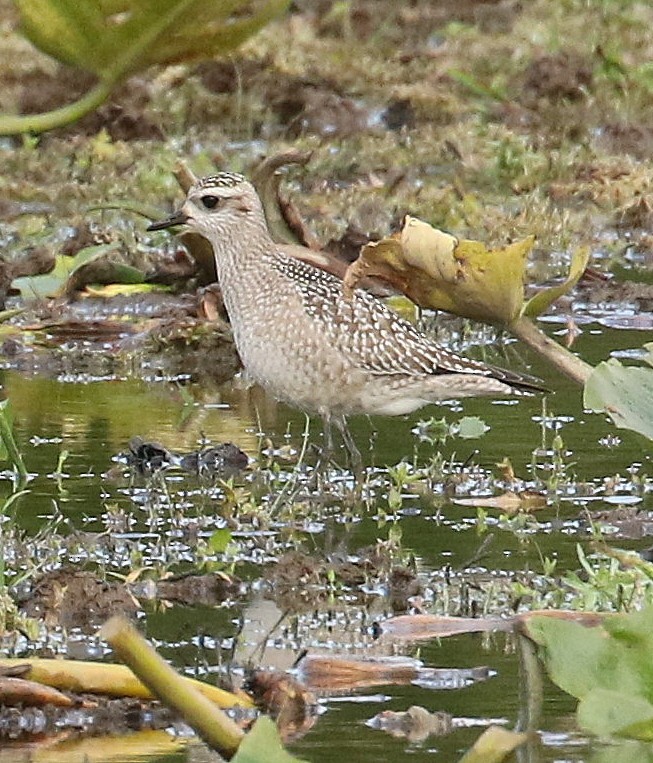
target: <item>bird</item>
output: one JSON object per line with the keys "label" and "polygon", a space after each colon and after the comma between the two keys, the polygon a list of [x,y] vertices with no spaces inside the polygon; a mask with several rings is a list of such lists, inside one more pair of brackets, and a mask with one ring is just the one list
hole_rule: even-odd
{"label": "bird", "polygon": [[206,238],[213,248],[218,279],[239,355],[247,376],[278,399],[311,415],[320,414],[324,424],[324,460],[333,453],[333,426],[338,429],[354,470],[361,469],[361,456],[347,426],[347,417],[358,414],[398,416],[410,413],[432,402],[472,396],[509,396],[516,393],[545,391],[537,379],[461,356],[441,346],[397,314],[380,299],[360,288],[347,295],[339,278],[285,254],[269,233],[262,203],[253,185],[242,174],[225,171],[194,181],[181,208],[166,219],[148,225],[148,232],[183,225]]}

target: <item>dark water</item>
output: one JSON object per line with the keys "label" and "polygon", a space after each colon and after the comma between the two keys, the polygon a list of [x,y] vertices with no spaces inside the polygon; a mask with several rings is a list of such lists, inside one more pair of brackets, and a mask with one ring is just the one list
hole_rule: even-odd
{"label": "dark water", "polygon": [[[6,370],[0,380],[14,410],[16,435],[29,471],[37,475],[14,509],[13,519],[30,534],[56,515],[68,529],[101,530],[107,527],[107,512],[122,510],[136,519],[129,532],[136,538],[152,530],[152,518],[136,504],[125,484],[103,476],[116,465],[114,459],[135,433],[179,451],[195,449],[202,437],[214,442],[232,441],[255,457],[263,434],[278,446],[290,443],[300,447],[305,418],[258,395],[232,388],[216,393],[169,383],[128,379],[92,380],[74,376],[55,379],[28,377]],[[580,390],[536,364],[533,369],[553,390],[544,403],[539,397],[522,398],[516,402],[471,400],[448,406],[435,406],[405,419],[354,420],[351,427],[368,463],[381,467],[405,460],[425,463],[438,452],[460,464],[469,460],[489,470],[507,456],[519,476],[530,478],[533,461],[547,462],[546,454],[533,459],[533,450],[550,445],[556,430],[565,444],[570,482],[592,485],[597,495],[590,509],[607,509],[603,480],[633,469],[651,473],[651,452],[642,437],[613,429],[604,416],[582,411]],[[426,666],[462,668],[487,665],[495,674],[486,681],[465,688],[440,691],[413,686],[376,687],[368,696],[343,697],[325,702],[326,712],[292,750],[309,760],[322,763],[350,758],[360,761],[412,759],[455,762],[491,720],[513,728],[524,708],[517,642],[501,634],[493,636],[469,635],[404,647],[401,651],[422,660]],[[495,524],[499,511],[489,512],[488,530],[495,535],[481,562],[487,575],[518,570],[542,570],[542,558],[557,559],[559,572],[578,567],[576,544],[588,536],[576,524],[581,504],[566,495],[537,516],[537,528],[529,536]],[[474,508],[443,500],[435,505],[408,494],[395,518],[402,530],[402,547],[414,555],[423,571],[464,564],[481,544]],[[197,635],[228,642],[236,637],[238,613],[224,608],[174,608],[149,613],[146,632],[161,643],[161,653],[187,671],[228,658],[228,648],[198,646]],[[546,681],[540,740],[521,750],[519,761],[603,761],[605,750],[583,738],[573,723],[575,702]],[[458,727],[448,735],[415,742],[397,739],[364,724],[381,710],[404,710],[412,704],[452,714]],[[320,520],[320,530],[305,538],[318,548],[329,544],[354,550],[388,535],[374,507],[363,516],[343,523],[335,513]],[[454,422],[465,416],[480,416],[490,430],[479,440],[450,439],[441,447],[418,441],[413,431],[418,421],[432,416]],[[636,348],[651,338],[640,333],[586,328],[577,348],[591,363],[607,357],[609,349]],[[179,760],[194,759],[193,745],[165,758]],[[210,504],[192,505],[186,510],[207,516],[213,510]],[[627,548],[644,548],[651,543],[646,538],[617,544]],[[650,492],[638,507],[653,510]],[[68,451],[58,476],[54,474],[63,450]],[[312,422],[312,438],[318,440],[319,424]],[[382,618],[383,610],[369,616]],[[252,576],[261,570],[251,566]]]}

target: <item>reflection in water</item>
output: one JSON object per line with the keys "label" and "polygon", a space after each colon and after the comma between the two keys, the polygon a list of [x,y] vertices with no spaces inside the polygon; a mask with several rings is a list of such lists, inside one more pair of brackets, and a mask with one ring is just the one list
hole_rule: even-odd
{"label": "reflection in water", "polygon": [[[158,760],[164,760],[168,763],[188,761],[187,753],[188,742],[181,738],[176,738],[164,730],[146,730],[120,735],[115,734],[74,738],[65,738],[58,742],[45,738],[41,750],[37,742],[28,754],[24,752],[24,747],[5,743],[0,751],[0,763],[15,763],[19,760],[41,761],[43,763],[83,763],[90,761],[101,763],[119,762],[124,763],[153,763]],[[215,755],[203,760],[218,760]],[[73,711],[79,715],[80,711]]]}
{"label": "reflection in water", "polygon": [[[77,561],[89,560],[127,575],[133,568],[186,570],[223,562],[209,546],[214,532],[231,532],[242,556],[234,568],[237,575],[257,589],[231,607],[177,604],[147,613],[148,635],[160,640],[175,663],[218,673],[232,639],[243,660],[263,650],[263,662],[287,668],[305,645],[314,652],[341,651],[352,656],[387,648],[370,640],[367,626],[384,618],[391,603],[379,584],[364,590],[337,577],[300,611],[290,599],[270,601],[271,584],[261,579],[265,566],[279,559],[279,549],[300,548],[332,565],[335,558],[346,564],[357,551],[400,530],[401,550],[412,557],[421,576],[430,576],[426,607],[446,607],[445,596],[452,597],[466,561],[474,559],[474,580],[480,587],[466,592],[482,608],[484,591],[520,572],[542,570],[543,559],[555,560],[558,573],[577,567],[576,544],[584,531],[578,512],[608,507],[606,475],[628,474],[634,463],[650,471],[650,456],[642,452],[640,440],[626,432],[608,448],[601,445],[613,430],[603,417],[583,413],[579,390],[556,378],[556,393],[548,398],[546,415],[540,398],[525,398],[508,405],[504,401],[470,400],[432,407],[410,418],[352,419],[352,431],[367,463],[380,467],[400,462],[452,464],[456,467],[421,493],[404,484],[390,500],[388,475],[378,470],[372,479],[384,475],[370,505],[353,509],[333,499],[320,507],[291,502],[260,517],[252,505],[242,530],[220,486],[207,490],[177,475],[158,504],[149,500],[141,483],[114,482],[105,476],[135,434],[178,452],[193,452],[204,439],[214,443],[231,441],[255,458],[266,436],[278,447],[289,442],[299,448],[305,421],[302,414],[275,403],[256,388],[111,378],[87,383],[24,376],[6,371],[1,381],[14,411],[16,434],[29,470],[37,475],[12,509],[18,524],[34,534],[56,514],[63,527],[86,534],[94,556],[79,541]],[[396,710],[420,703],[431,711],[444,710],[454,718],[517,717],[517,665],[510,643],[465,636],[406,650],[430,667],[466,669],[485,664],[498,675],[490,681],[446,695],[415,686],[381,687],[375,694],[337,702],[296,749],[299,755],[323,763],[349,756],[359,761],[394,760],[406,755],[405,745],[363,725],[392,699]],[[548,509],[514,527],[494,513],[480,523],[475,508],[454,505],[452,495],[480,495],[492,487],[497,462],[507,456],[518,477],[529,479],[534,451],[541,462],[552,462],[551,439],[558,434],[565,444],[558,452],[570,454],[577,492],[552,501]],[[583,739],[575,755],[575,741],[564,722],[574,705],[556,693],[553,705],[545,705],[542,723],[555,737],[539,760],[555,760],[556,743],[569,761],[586,759]],[[455,425],[464,416],[478,416],[489,429],[479,440],[449,437],[443,443],[422,441],[413,434],[417,421],[431,416]],[[461,752],[478,734],[459,727],[449,736],[410,752],[420,760],[457,761]],[[651,494],[643,492],[637,508],[651,510]],[[206,749],[195,744],[178,754],[192,757]],[[311,441],[320,444],[320,423],[311,427]],[[60,475],[53,474],[65,449]],[[533,371],[546,379],[543,368]]]}
{"label": "reflection in water", "polygon": [[234,387],[212,388],[186,387],[165,382],[153,384],[133,379],[86,383],[68,383],[41,378],[26,379],[18,374],[5,372],[3,386],[14,410],[19,436],[43,439],[65,438],[65,448],[74,453],[79,448],[97,452],[98,446],[110,455],[126,448],[128,441],[135,435],[158,441],[173,450],[194,450],[203,436],[215,442],[232,441],[251,455],[257,454],[260,426],[269,426],[275,417],[276,405],[259,390]]}

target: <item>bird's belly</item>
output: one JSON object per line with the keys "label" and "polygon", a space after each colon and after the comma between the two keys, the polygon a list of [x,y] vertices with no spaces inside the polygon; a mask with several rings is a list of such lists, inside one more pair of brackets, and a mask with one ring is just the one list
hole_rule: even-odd
{"label": "bird's belly", "polygon": [[376,395],[370,395],[369,393],[364,395],[361,403],[361,407],[368,415],[398,416],[412,413],[427,404],[429,401],[416,397],[388,395],[384,397],[380,397]]}
{"label": "bird's belly", "polygon": [[267,337],[261,341],[251,335],[236,344],[247,376],[262,386],[276,398],[309,412],[349,413],[353,407],[358,408],[359,391],[364,382],[364,376],[361,372],[347,366],[338,355],[323,346],[319,347],[306,336],[301,342],[285,343],[280,336],[272,340]]}
{"label": "bird's belly", "polygon": [[349,376],[336,376],[325,369],[319,370],[314,368],[294,367],[290,364],[271,360],[264,364],[253,364],[253,366],[245,366],[249,376],[260,384],[276,398],[307,411],[340,413],[347,414],[359,408],[358,396],[354,391],[357,382]]}
{"label": "bird's belly", "polygon": [[329,413],[347,415],[362,414],[396,416],[411,413],[426,404],[428,400],[395,387],[392,379],[375,377],[360,369],[345,364],[340,357],[330,357],[323,347],[320,354],[298,363],[296,351],[289,355],[272,349],[266,354],[254,353],[252,358],[243,357],[243,363],[249,377],[261,385],[276,398],[309,412]]}

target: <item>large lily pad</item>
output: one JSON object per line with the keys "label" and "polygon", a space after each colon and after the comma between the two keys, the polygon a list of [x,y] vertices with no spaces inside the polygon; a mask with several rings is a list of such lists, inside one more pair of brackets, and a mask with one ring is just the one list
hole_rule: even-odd
{"label": "large lily pad", "polygon": [[553,681],[561,688],[579,699],[578,720],[583,728],[598,735],[611,734],[649,740],[653,739],[653,665],[650,656],[653,651],[653,606],[639,612],[607,618],[599,627],[588,628],[573,622],[545,617],[533,617],[528,626],[529,636],[542,646],[544,663]]}
{"label": "large lily pad", "polygon": [[646,359],[649,366],[625,366],[613,358],[601,363],[594,369],[586,383],[584,393],[584,404],[586,408],[596,411],[604,411],[609,415],[617,427],[633,430],[653,440],[653,367],[653,344],[648,344],[649,353]]}

